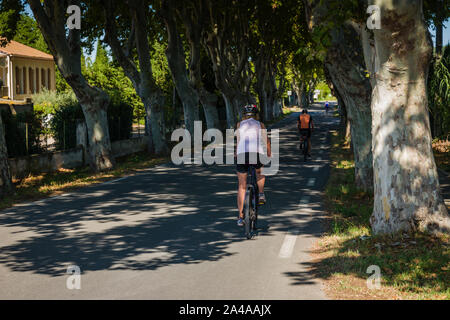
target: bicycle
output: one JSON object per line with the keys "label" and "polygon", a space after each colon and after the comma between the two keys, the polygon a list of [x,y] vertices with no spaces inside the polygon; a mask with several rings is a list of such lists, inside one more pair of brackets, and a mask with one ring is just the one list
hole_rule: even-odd
{"label": "bicycle", "polygon": [[306,162],[308,158],[308,149],[309,147],[308,142],[308,138],[307,133],[303,132],[300,132],[301,135],[300,148],[303,149],[304,161]]}
{"label": "bicycle", "polygon": [[257,228],[256,226],[258,217],[259,197],[259,191],[257,183],[256,173],[256,169],[254,165],[249,165],[247,181],[247,188],[244,201],[244,209],[243,207],[244,219],[245,233],[246,237],[250,240],[254,235]]}

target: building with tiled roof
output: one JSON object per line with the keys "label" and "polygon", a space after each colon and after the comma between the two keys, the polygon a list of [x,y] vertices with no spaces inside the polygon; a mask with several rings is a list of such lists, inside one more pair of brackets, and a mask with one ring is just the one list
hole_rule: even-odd
{"label": "building with tiled roof", "polygon": [[44,88],[50,90],[56,90],[55,67],[53,56],[15,41],[11,41],[4,47],[0,47],[0,99],[15,100],[25,100],[31,97],[33,94],[41,92]]}

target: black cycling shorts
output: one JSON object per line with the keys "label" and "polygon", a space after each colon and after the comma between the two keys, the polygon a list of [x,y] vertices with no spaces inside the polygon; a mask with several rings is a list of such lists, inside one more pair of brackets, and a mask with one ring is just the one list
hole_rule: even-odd
{"label": "black cycling shorts", "polygon": [[[245,153],[245,162],[243,163],[239,163],[239,155],[237,156],[236,163],[237,161],[236,169],[238,173],[247,173],[250,165],[254,165],[256,169],[259,169],[263,167],[263,165],[260,160],[260,154],[258,153],[253,153],[253,157],[251,159],[250,154],[251,153]],[[250,163],[250,160],[252,160],[252,163]],[[256,161],[253,160],[255,159]]]}
{"label": "black cycling shorts", "polygon": [[304,135],[308,137],[309,138],[311,138],[311,129],[300,129],[300,134],[301,136]]}

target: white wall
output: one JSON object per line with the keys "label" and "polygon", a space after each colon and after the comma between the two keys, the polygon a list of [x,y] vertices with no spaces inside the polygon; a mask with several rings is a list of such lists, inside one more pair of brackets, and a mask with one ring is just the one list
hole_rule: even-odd
{"label": "white wall", "polygon": [[[24,100],[31,97],[33,93],[41,92],[43,87],[47,87],[50,91],[56,91],[56,82],[54,61],[48,60],[31,59],[27,58],[12,57],[12,78],[12,98],[14,100]],[[50,69],[50,88],[48,88],[48,72]],[[26,67],[26,74],[24,79],[23,68]],[[30,68],[32,71],[31,75],[32,77],[32,82],[30,82]],[[16,68],[20,68],[17,76],[16,72]],[[44,77],[42,80],[42,75],[44,72]],[[19,85],[19,89],[17,89],[17,85]]]}

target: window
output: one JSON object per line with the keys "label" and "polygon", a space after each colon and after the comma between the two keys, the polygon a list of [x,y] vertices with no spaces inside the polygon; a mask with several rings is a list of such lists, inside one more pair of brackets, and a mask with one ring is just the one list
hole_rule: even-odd
{"label": "window", "polygon": [[20,70],[17,66],[15,69],[15,74],[16,82],[15,80],[16,86],[16,94],[20,94]]}
{"label": "window", "polygon": [[48,87],[49,90],[52,90],[51,76],[51,72],[50,67],[47,71],[47,75]]}
{"label": "window", "polygon": [[30,94],[36,93],[35,92],[35,87],[34,74],[34,70],[31,68],[29,68],[29,90]]}
{"label": "window", "polygon": [[40,91],[40,73],[39,68],[36,68],[36,75],[35,73],[36,79],[36,84],[35,93],[39,93]]}
{"label": "window", "polygon": [[42,68],[41,71],[41,82],[42,86],[40,87],[48,89],[46,82],[46,74],[45,69]]}
{"label": "window", "polygon": [[27,94],[28,93],[27,86],[27,68],[25,67],[24,66],[22,70],[23,80],[22,79],[23,86],[23,94]]}

